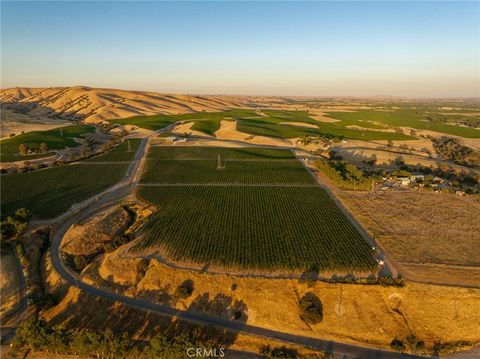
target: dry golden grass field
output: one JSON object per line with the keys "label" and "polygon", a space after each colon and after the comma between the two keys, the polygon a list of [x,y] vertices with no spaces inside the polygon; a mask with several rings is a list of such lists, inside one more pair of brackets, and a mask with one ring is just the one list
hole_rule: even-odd
{"label": "dry golden grass field", "polygon": [[[139,276],[136,269],[140,260],[121,258],[118,250],[98,259],[82,272],[83,281],[131,296],[145,298],[152,301],[184,310],[198,311],[222,317],[229,317],[231,311],[240,308],[248,324],[254,325],[286,332],[325,339],[374,345],[388,348],[393,337],[404,339],[412,335],[425,342],[427,352],[436,342],[449,343],[464,341],[471,343],[480,343],[480,289],[460,288],[422,284],[408,283],[404,288],[361,285],[332,284],[321,282],[310,283],[296,280],[252,278],[196,273],[168,268],[152,259],[144,276]],[[324,316],[321,323],[308,326],[299,317],[298,300],[306,291],[312,291],[322,300]],[[74,313],[79,308],[83,308],[81,297],[70,290],[69,294],[55,307],[45,312],[47,319],[65,322],[79,320]],[[194,293],[188,298],[180,299],[175,296],[177,287],[187,279],[194,282]],[[137,328],[136,335],[145,335],[148,321]],[[90,322],[97,320],[87,316],[82,320]],[[128,318],[118,319],[118,325]],[[55,279],[55,275],[51,273],[49,277]]]}
{"label": "dry golden grass field", "polygon": [[404,268],[405,275],[411,279],[435,283],[445,283],[455,285],[480,286],[480,220],[480,204],[470,200],[456,196],[426,192],[402,191],[386,192],[372,197],[365,193],[339,192],[340,197],[354,215],[381,245],[391,260],[398,264],[400,272]]}

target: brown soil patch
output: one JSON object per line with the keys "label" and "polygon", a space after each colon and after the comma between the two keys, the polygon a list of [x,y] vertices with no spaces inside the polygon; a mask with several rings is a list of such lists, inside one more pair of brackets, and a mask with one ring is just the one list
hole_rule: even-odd
{"label": "brown soil patch", "polygon": [[318,129],[318,127],[319,126],[308,123],[302,122],[279,122],[279,124],[286,125],[294,126],[299,127],[305,127]]}
{"label": "brown soil patch", "polygon": [[[309,113],[309,117],[317,121],[327,123],[331,123],[340,122],[340,120],[328,117],[325,111],[310,111]],[[345,110],[341,112],[350,112],[352,111]]]}
{"label": "brown soil patch", "polygon": [[346,126],[346,128],[358,130],[364,131],[368,131],[383,132],[392,133],[396,131],[393,129],[380,129],[374,128],[376,129],[371,128],[363,127],[355,125],[348,125],[350,126]]}
{"label": "brown soil patch", "polygon": [[282,139],[263,136],[253,136],[246,133],[241,132],[237,130],[237,121],[222,120],[220,128],[215,132],[215,137],[221,139],[241,141],[245,142],[249,144],[262,145],[274,146],[289,147],[294,147],[292,141]]}
{"label": "brown soil patch", "polygon": [[186,122],[181,124],[176,125],[172,131],[174,133],[183,134],[188,133],[195,136],[209,136],[199,131],[193,130],[190,128],[196,123],[194,122]]}
{"label": "brown soil patch", "polygon": [[89,220],[85,223],[72,226],[67,232],[62,243],[61,251],[73,255],[90,255],[100,251],[104,244],[111,241],[117,236],[121,234],[128,226],[129,218],[128,214],[121,206],[114,209],[109,209],[103,212],[99,215]]}

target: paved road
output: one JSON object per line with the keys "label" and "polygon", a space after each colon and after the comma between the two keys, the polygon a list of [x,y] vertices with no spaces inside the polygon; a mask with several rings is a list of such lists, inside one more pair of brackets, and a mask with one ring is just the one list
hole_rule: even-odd
{"label": "paved road", "polygon": [[[181,310],[147,301],[142,299],[126,296],[89,285],[85,283],[63,263],[59,249],[62,239],[71,224],[79,219],[73,218],[65,222],[55,232],[52,243],[51,252],[53,265],[59,274],[70,284],[76,286],[88,294],[124,304],[130,307],[151,312],[160,315],[178,319],[201,325],[210,325],[237,332],[241,332],[264,338],[272,339],[290,343],[304,345],[308,347],[334,353],[336,358],[347,358],[349,359],[358,358],[396,359],[403,358],[416,358],[416,356],[411,356],[400,353],[325,340],[281,332],[251,325],[236,321],[230,321],[207,315]],[[88,216],[88,211],[86,211],[84,216]]]}
{"label": "paved road", "polygon": [[372,248],[375,248],[375,252],[378,258],[384,262],[385,264],[383,268],[384,274],[392,275],[393,276],[397,276],[399,273],[397,269],[390,260],[386,258],[385,254],[379,243],[373,238],[369,234],[366,230],[356,219],[337,197],[331,189],[326,184],[321,181],[321,177],[317,175],[309,165],[301,158],[297,156],[299,160],[303,165],[308,172],[314,177],[316,181],[327,193],[341,211],[363,237]]}
{"label": "paved road", "polygon": [[176,309],[137,298],[129,297],[86,284],[64,264],[60,252],[60,246],[64,235],[70,226],[74,223],[82,220],[101,208],[117,203],[130,194],[135,185],[138,170],[141,166],[146,147],[146,140],[138,149],[134,160],[127,173],[126,178],[116,185],[114,190],[107,191],[97,196],[95,202],[88,202],[77,208],[75,212],[63,218],[61,222],[54,228],[51,249],[52,263],[58,273],[70,284],[76,286],[85,292],[112,301],[122,303],[133,308],[144,310],[160,315],[178,319],[201,325],[210,325],[233,331],[294,344],[304,345],[308,347],[333,353],[335,358],[350,359],[359,358],[394,359],[415,357],[396,352],[325,340],[281,332],[251,325],[236,321],[230,321],[207,315]]}

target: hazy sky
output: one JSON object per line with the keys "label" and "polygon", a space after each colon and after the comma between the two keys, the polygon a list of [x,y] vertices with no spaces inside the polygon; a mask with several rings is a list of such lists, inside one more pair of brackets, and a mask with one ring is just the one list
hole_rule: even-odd
{"label": "hazy sky", "polygon": [[249,2],[245,3],[229,2],[9,2],[1,1],[1,88],[17,86],[40,87],[78,85],[172,92],[230,94],[305,95],[390,95],[431,97],[454,96],[480,96],[480,2]]}

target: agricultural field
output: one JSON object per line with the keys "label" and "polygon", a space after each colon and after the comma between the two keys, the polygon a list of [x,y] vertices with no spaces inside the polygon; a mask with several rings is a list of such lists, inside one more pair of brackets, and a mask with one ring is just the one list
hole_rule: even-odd
{"label": "agricultural field", "polygon": [[[285,150],[245,149],[223,149],[230,159],[222,170],[217,169],[217,158],[213,148],[184,147],[186,157],[179,155],[180,148],[156,147],[147,164],[147,168],[137,193],[140,198],[155,205],[157,209],[146,225],[143,238],[134,245],[133,252],[154,250],[160,248],[168,258],[178,261],[246,269],[302,271],[314,267],[324,270],[359,271],[373,271],[376,267],[371,248],[331,199],[298,160],[285,160]],[[197,149],[197,159],[193,158]],[[163,159],[157,159],[162,153]]]}
{"label": "agricultural field", "polygon": [[133,160],[136,151],[141,143],[141,139],[134,138],[132,139],[126,139],[122,144],[105,154],[93,157],[84,162],[118,162],[129,161]]}
{"label": "agricultural field", "polygon": [[387,111],[364,110],[353,112],[329,112],[327,115],[332,118],[340,120],[336,125],[348,126],[355,125],[360,127],[379,128],[383,127],[387,128],[410,127],[419,130],[426,130],[468,138],[480,138],[480,130],[470,127],[457,126],[438,122],[440,117],[450,118],[450,122],[459,122],[471,119],[467,116],[455,114],[453,115],[433,113],[419,109],[399,109],[401,110]]}
{"label": "agricultural field", "polygon": [[33,219],[43,219],[55,217],[66,211],[72,205],[87,199],[121,180],[124,176],[129,165],[124,163],[103,165],[89,164],[75,164],[61,167],[57,167],[19,174],[1,175],[1,217],[5,218],[19,208],[25,208],[31,211]]}
{"label": "agricultural field", "polygon": [[[157,130],[178,122],[194,122],[191,129],[213,137],[220,126],[221,120],[236,120],[238,131],[254,136],[267,136],[286,139],[295,138],[305,135],[329,135],[361,140],[407,140],[414,139],[414,137],[400,133],[375,131],[375,129],[384,129],[383,126],[370,125],[368,130],[362,130],[347,128],[344,124],[322,122],[312,119],[307,111],[262,110],[260,114],[252,109],[232,109],[224,112],[200,112],[189,114],[173,115],[140,116],[119,120],[114,120],[115,123],[134,125],[151,130]],[[294,125],[285,122],[309,124],[309,127]]]}
{"label": "agricultural field", "polygon": [[220,121],[227,117],[231,119],[239,119],[251,116],[256,117],[257,115],[254,110],[248,109],[233,109],[225,112],[200,112],[178,115],[165,115],[143,116],[138,116],[117,120],[112,120],[112,122],[124,125],[128,124],[154,131],[169,126],[178,121],[191,122],[195,122],[194,126],[191,128],[209,135],[214,135],[215,131],[220,128]]}
{"label": "agricultural field", "polygon": [[46,143],[49,150],[55,150],[67,147],[76,147],[81,145],[73,139],[76,138],[80,138],[83,134],[95,132],[95,127],[84,125],[73,125],[45,131],[34,131],[19,135],[12,138],[5,139],[0,142],[1,152],[0,154],[2,162],[9,162],[46,157],[52,155],[54,152],[27,154],[29,155],[19,155],[19,144],[25,144],[30,148],[37,151],[41,143]]}
{"label": "agricultural field", "polygon": [[193,146],[177,147],[154,146],[149,149],[148,156],[149,159],[182,159],[217,160],[219,154],[222,160],[241,159],[260,159],[269,160],[292,159],[296,160],[296,158],[292,151],[285,149],[276,149],[257,147],[230,148],[216,147],[195,147]]}
{"label": "agricultural field", "polygon": [[400,127],[410,127],[417,130],[426,130],[468,138],[480,138],[480,130],[473,126],[479,121],[477,116],[471,116],[469,112],[462,111],[450,113],[442,111],[427,105],[405,106],[388,106],[384,104],[382,109],[364,109],[348,112],[327,111],[324,115],[338,122],[324,122],[313,119],[309,111],[263,110],[257,113],[254,109],[233,109],[221,112],[200,112],[191,114],[175,115],[142,116],[114,121],[118,123],[133,124],[147,129],[156,130],[178,122],[194,122],[190,129],[215,137],[215,132],[219,129],[221,120],[237,120],[237,130],[243,133],[255,136],[266,136],[287,139],[296,138],[306,135],[325,135],[343,137],[347,139],[368,141],[381,140],[389,140],[406,141],[415,139],[415,137],[398,131]]}
{"label": "agricultural field", "polygon": [[227,161],[223,170],[217,170],[217,160],[159,160],[150,159],[140,183],[158,183],[167,184],[171,183],[216,184],[291,184],[306,184],[315,185],[315,181],[311,175],[307,172],[299,161],[295,160],[282,160],[266,161],[254,160],[250,161],[246,160],[233,160]]}

